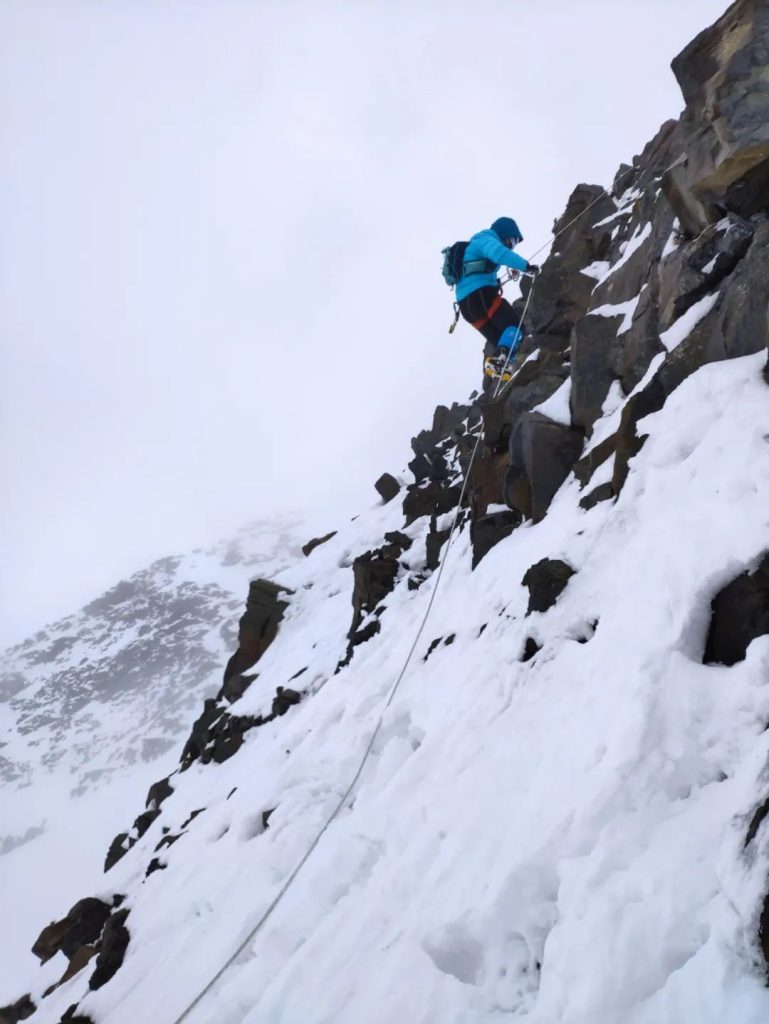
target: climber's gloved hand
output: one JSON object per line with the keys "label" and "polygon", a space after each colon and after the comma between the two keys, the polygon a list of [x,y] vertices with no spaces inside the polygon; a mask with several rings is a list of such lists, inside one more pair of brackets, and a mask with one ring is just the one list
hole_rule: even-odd
{"label": "climber's gloved hand", "polygon": [[541,269],[539,265],[528,263],[525,273],[533,277],[539,276]]}

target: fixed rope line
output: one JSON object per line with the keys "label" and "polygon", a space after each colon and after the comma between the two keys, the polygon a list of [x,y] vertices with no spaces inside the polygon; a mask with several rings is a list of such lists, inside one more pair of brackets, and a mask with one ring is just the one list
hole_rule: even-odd
{"label": "fixed rope line", "polygon": [[[383,725],[384,717],[401,685],[428,620],[438,591],[469,483],[473,466],[483,434],[480,430],[474,444],[447,540],[445,549],[425,611],[403,665],[387,696],[357,769],[343,794],[301,858],[246,937],[184,1011],[174,1020],[173,1024],[182,1024],[243,952],[265,925],[312,854],[351,796],[364,770]],[[606,194],[606,190],[546,243],[532,255],[536,255],[579,219]],[[492,401],[497,397],[502,385],[502,374],[507,367],[512,349],[508,349],[507,357],[492,394]],[[525,302],[520,323],[523,325],[535,285],[533,281]]]}

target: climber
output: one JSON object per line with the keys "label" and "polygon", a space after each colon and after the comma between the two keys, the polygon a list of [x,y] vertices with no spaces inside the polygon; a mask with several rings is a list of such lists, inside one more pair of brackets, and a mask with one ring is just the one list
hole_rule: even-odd
{"label": "climber", "polygon": [[457,275],[455,296],[459,314],[482,334],[486,341],[484,352],[484,375],[490,380],[501,375],[503,380],[509,380],[515,354],[524,336],[524,326],[510,304],[504,298],[496,275],[501,265],[534,276],[540,272],[538,267],[512,251],[523,238],[516,221],[509,217],[500,217],[489,228],[473,235],[464,250],[461,273]]}

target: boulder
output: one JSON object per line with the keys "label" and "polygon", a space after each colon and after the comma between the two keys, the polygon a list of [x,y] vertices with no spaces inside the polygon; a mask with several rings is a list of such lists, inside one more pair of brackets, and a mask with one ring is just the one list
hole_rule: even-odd
{"label": "boulder", "polygon": [[81,946],[96,942],[99,938],[112,910],[111,906],[96,898],[90,897],[78,901],[63,919],[53,922],[44,928],[33,945],[32,951],[44,964],[58,952],[62,952],[69,960]]}
{"label": "boulder", "polygon": [[276,637],[279,625],[288,606],[288,602],[281,598],[281,594],[292,594],[288,589],[265,579],[251,580],[246,606],[246,611],[239,621],[239,647],[229,660],[224,675],[225,682],[233,675],[245,673],[258,661]]}
{"label": "boulder", "polygon": [[769,53],[766,46],[769,35],[769,6],[756,0],[737,0],[714,24],[699,34],[671,63],[684,96],[685,108],[680,121],[681,157],[663,179],[664,191],[686,231],[696,235],[725,210],[748,217],[769,207]]}
{"label": "boulder", "polygon": [[130,935],[125,923],[129,913],[127,908],[116,912],[111,916],[105,925],[97,958],[95,969],[89,980],[89,988],[94,991],[107,983],[117,972],[122,965],[127,947],[130,939]]}
{"label": "boulder", "polygon": [[612,483],[610,481],[599,485],[579,500],[579,505],[586,511],[588,511],[603,501],[610,500],[615,496]]}
{"label": "boulder", "polygon": [[326,543],[336,535],[337,531],[332,531],[321,537],[312,539],[302,546],[302,551],[306,558],[318,547]]}
{"label": "boulder", "polygon": [[352,638],[358,629],[363,619],[374,610],[387,595],[392,592],[400,567],[398,557],[378,549],[359,556],[354,560],[353,567],[354,580],[352,601],[353,605],[353,620],[347,637]]}
{"label": "boulder", "polygon": [[30,995],[23,996],[13,1004],[0,1007],[0,1024],[16,1024],[29,1018],[35,1013],[37,1008]]}
{"label": "boulder", "polygon": [[202,713],[194,723],[189,737],[182,752],[181,761],[182,770],[186,770],[196,759],[205,764],[212,762],[222,763],[235,754],[242,744],[246,733],[266,720],[264,716],[238,716],[229,714],[217,700],[206,699]]}
{"label": "boulder", "polygon": [[380,604],[394,588],[400,568],[399,560],[404,551],[411,546],[412,541],[406,534],[395,531],[385,535],[386,544],[381,548],[366,552],[353,561],[354,580],[352,601],[353,607],[353,620],[347,635],[348,643],[346,654],[337,666],[337,670],[349,664],[356,646],[368,641],[380,631],[381,626],[377,618],[371,615],[379,615],[383,609]]}
{"label": "boulder", "polygon": [[59,1024],[94,1024],[93,1019],[88,1015],[77,1013],[77,1004],[72,1004],[65,1012],[60,1019]]}
{"label": "boulder", "polygon": [[136,818],[130,831],[118,834],[111,843],[105,859],[104,869],[106,873],[141,839],[161,813],[160,808],[153,806],[141,814]]}
{"label": "boulder", "polygon": [[470,533],[473,550],[472,566],[473,570],[490,550],[502,540],[509,536],[522,522],[522,515],[516,510],[495,512],[481,517],[471,523]]}
{"label": "boulder", "polygon": [[450,527],[443,530],[436,530],[434,522],[426,538],[426,566],[429,570],[433,571],[437,569],[440,563],[440,554],[443,546],[447,541],[450,534]]}
{"label": "boulder", "polygon": [[300,703],[302,698],[302,694],[294,689],[277,686],[276,695],[272,703],[272,715],[275,717],[280,717],[286,714],[291,707]]}
{"label": "boulder", "polygon": [[461,487],[454,485],[445,486],[435,480],[423,485],[409,485],[403,504],[403,510],[407,526],[424,516],[434,516],[443,514],[450,511],[457,505],[461,492]]}
{"label": "boulder", "polygon": [[717,663],[730,666],[745,659],[748,646],[756,638],[769,633],[769,551],[763,557],[754,571],[741,573],[715,596],[711,604],[711,618],[702,663],[709,664]]}
{"label": "boulder", "polygon": [[505,500],[503,496],[505,476],[509,462],[507,451],[500,453],[496,452],[491,448],[484,445],[479,447],[472,469],[469,484],[469,489],[472,499],[473,515],[477,518],[485,514],[489,505],[500,504]]}
{"label": "boulder", "polygon": [[563,560],[544,558],[530,567],[523,578],[522,585],[528,588],[530,596],[526,615],[534,612],[545,612],[553,606],[575,572],[576,571]]}
{"label": "boulder", "polygon": [[375,483],[376,489],[385,504],[395,498],[400,493],[401,485],[397,479],[389,473],[383,473]]}
{"label": "boulder", "polygon": [[506,502],[537,523],[543,519],[556,493],[567,478],[580,455],[584,444],[584,435],[582,431],[553,421],[537,411],[521,414],[511,435],[510,460],[505,490]]}
{"label": "boulder", "polygon": [[158,809],[166,799],[167,799],[174,793],[174,788],[171,786],[169,776],[152,784],[148,791],[145,803],[146,809]]}

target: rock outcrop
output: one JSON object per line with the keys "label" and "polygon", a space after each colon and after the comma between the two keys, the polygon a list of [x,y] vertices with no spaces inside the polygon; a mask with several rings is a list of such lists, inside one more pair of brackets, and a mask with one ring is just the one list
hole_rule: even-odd
{"label": "rock outcrop", "polygon": [[740,574],[715,596],[711,604],[711,619],[703,659],[706,664],[720,664],[730,666],[745,659],[748,646],[757,637],[769,634],[769,553],[765,553],[753,571]]}
{"label": "rock outcrop", "polygon": [[280,595],[288,593],[286,588],[264,579],[257,579],[251,582],[245,612],[239,622],[239,647],[227,664],[224,675],[225,682],[231,677],[247,671],[258,661],[276,637],[279,625],[289,604]]}
{"label": "rock outcrop", "polygon": [[702,31],[671,63],[687,104],[676,133],[680,154],[662,182],[666,195],[687,234],[696,235],[727,211],[746,217],[769,210],[769,65],[766,40],[769,35],[769,10],[763,0],[737,0],[715,24]]}

